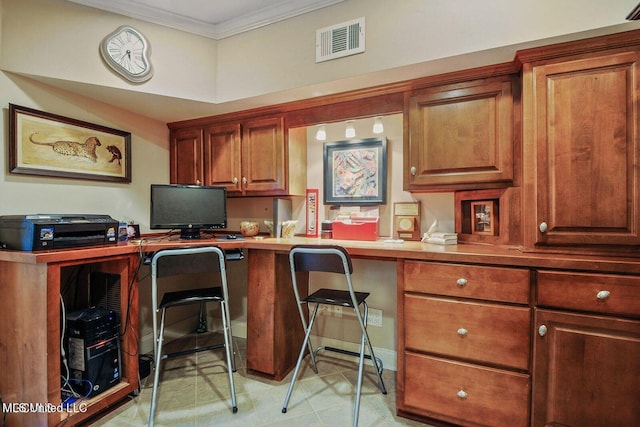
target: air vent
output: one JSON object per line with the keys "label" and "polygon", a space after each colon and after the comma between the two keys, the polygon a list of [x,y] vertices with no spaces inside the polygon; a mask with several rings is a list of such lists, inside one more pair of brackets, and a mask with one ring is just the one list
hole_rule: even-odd
{"label": "air vent", "polygon": [[316,63],[365,52],[365,18],[363,17],[354,20],[321,29],[316,31]]}

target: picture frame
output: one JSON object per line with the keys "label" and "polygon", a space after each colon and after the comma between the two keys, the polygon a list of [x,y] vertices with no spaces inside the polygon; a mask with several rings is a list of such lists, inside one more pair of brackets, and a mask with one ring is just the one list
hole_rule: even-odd
{"label": "picture frame", "polygon": [[375,205],[386,204],[387,182],[387,141],[385,137],[356,140],[331,142],[324,143],[324,205]]}
{"label": "picture frame", "polygon": [[494,200],[484,200],[482,201],[474,201],[470,202],[472,227],[472,234],[495,235],[498,227]]}
{"label": "picture frame", "polygon": [[9,165],[11,173],[118,182],[131,182],[131,133],[21,106],[9,104]]}

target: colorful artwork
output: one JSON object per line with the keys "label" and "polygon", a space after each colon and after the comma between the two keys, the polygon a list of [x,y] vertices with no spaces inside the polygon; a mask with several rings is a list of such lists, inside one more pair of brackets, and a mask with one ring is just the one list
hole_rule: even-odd
{"label": "colorful artwork", "polygon": [[373,138],[355,141],[345,141],[329,143],[325,143],[325,180],[324,199],[325,204],[384,204],[386,200],[386,139]]}

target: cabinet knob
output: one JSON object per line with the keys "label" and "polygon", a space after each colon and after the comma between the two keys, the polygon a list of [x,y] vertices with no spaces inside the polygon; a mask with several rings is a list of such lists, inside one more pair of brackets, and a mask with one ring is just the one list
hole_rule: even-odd
{"label": "cabinet knob", "polygon": [[195,185],[200,186],[201,184],[201,182],[198,178],[195,183]]}
{"label": "cabinet knob", "polygon": [[411,175],[415,176],[417,174],[417,170],[415,166],[412,166],[410,169],[410,171]]}
{"label": "cabinet knob", "polygon": [[546,335],[548,331],[546,325],[541,325],[540,327],[539,325],[538,332],[541,337],[542,337]]}
{"label": "cabinet knob", "polygon": [[461,288],[467,285],[467,279],[462,278],[458,278],[456,282],[457,286]]}
{"label": "cabinet knob", "polygon": [[464,337],[468,335],[468,330],[464,328],[460,328],[457,330],[457,334],[461,337]]}
{"label": "cabinet knob", "polygon": [[242,179],[242,184],[245,185],[247,184],[247,178],[243,176]]}
{"label": "cabinet knob", "polygon": [[236,184],[238,183],[238,179],[237,177],[233,177],[232,182],[234,183],[232,184]]}
{"label": "cabinet knob", "polygon": [[468,393],[463,390],[461,390],[457,392],[457,397],[461,399],[466,399],[468,395]]}
{"label": "cabinet knob", "polygon": [[539,226],[539,229],[541,233],[545,233],[548,229],[548,224],[546,222],[542,222]]}
{"label": "cabinet knob", "polygon": [[604,301],[608,299],[610,295],[610,291],[604,290],[602,290],[598,292],[596,296],[599,301]]}

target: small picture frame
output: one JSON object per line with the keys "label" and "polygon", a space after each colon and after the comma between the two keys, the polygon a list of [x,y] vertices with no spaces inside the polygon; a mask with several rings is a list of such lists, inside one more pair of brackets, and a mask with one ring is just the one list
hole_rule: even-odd
{"label": "small picture frame", "polygon": [[137,224],[128,224],[127,227],[127,234],[129,239],[139,239],[140,237],[140,226]]}
{"label": "small picture frame", "polygon": [[493,200],[486,200],[484,201],[472,201],[470,205],[471,207],[472,234],[492,235],[496,235],[496,231],[498,230],[497,217],[495,214],[495,205]]}

